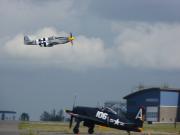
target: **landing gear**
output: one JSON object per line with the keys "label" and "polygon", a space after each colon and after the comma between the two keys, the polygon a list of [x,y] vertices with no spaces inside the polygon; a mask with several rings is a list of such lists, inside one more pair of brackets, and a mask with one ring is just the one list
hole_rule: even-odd
{"label": "landing gear", "polygon": [[89,130],[88,128],[88,132],[89,134],[93,134],[94,132],[94,127],[95,125],[91,123],[89,127],[88,125]]}
{"label": "landing gear", "polygon": [[89,127],[88,132],[89,134],[93,134],[94,132],[94,127]]}
{"label": "landing gear", "polygon": [[74,128],[73,131],[74,134],[78,134],[79,132],[79,128]]}
{"label": "landing gear", "polygon": [[94,132],[94,126],[95,126],[93,122],[89,121],[84,121],[83,125],[87,127],[88,127],[88,132],[89,134],[93,134]]}
{"label": "landing gear", "polygon": [[[84,126],[88,127],[88,132],[89,134],[93,134],[94,132],[94,125],[95,127],[94,123],[91,122],[87,123],[89,122],[84,122]],[[79,132],[79,128],[81,120],[78,120],[77,118],[76,122],[77,122],[74,128],[73,127],[73,132],[74,134],[78,134]]]}
{"label": "landing gear", "polygon": [[77,122],[73,130],[74,134],[78,134],[79,133],[79,129],[80,121],[77,121]]}

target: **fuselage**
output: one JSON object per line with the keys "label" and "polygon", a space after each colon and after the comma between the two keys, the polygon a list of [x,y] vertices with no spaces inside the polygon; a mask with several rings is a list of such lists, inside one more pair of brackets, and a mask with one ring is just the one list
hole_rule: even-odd
{"label": "fuselage", "polygon": [[43,38],[42,38],[34,40],[29,40],[31,39],[28,40],[24,39],[24,43],[27,45],[38,45],[42,47],[51,47],[55,45],[69,43],[67,42],[72,42],[75,38],[73,36],[69,37],[59,37],[51,36],[53,37]]}
{"label": "fuselage", "polygon": [[[88,121],[90,121],[97,125],[105,126],[118,129],[131,131],[135,131],[139,132],[139,128],[138,127],[134,122],[129,120],[123,115],[118,116],[116,112],[109,108],[100,108],[82,107],[76,107],[73,109],[73,113],[78,114],[82,116],[87,116],[83,118],[80,119],[85,122]],[[91,119],[87,120],[88,116]]]}

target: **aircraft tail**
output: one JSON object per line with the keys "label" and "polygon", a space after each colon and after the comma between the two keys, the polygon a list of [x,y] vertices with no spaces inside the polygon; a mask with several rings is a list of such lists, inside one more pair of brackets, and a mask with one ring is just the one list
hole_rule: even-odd
{"label": "aircraft tail", "polygon": [[24,44],[27,44],[32,41],[30,39],[28,36],[24,36]]}
{"label": "aircraft tail", "polygon": [[145,117],[145,111],[144,107],[140,107],[135,117],[135,122],[138,128],[141,130],[142,126],[143,128],[143,124]]}

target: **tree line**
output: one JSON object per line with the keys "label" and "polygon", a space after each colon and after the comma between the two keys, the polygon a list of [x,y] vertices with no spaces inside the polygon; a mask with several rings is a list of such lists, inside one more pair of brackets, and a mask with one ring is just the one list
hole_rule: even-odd
{"label": "tree line", "polygon": [[65,115],[64,117],[64,112],[61,108],[59,111],[56,111],[54,108],[51,112],[45,111],[40,115],[40,120],[43,121],[64,121]]}

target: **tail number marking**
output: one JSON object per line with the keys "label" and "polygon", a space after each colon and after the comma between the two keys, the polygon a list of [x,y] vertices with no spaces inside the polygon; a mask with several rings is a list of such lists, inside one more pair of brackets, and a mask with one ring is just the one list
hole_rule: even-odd
{"label": "tail number marking", "polygon": [[136,116],[136,119],[138,119],[142,120],[143,116],[142,115],[142,108],[140,108],[140,109]]}

